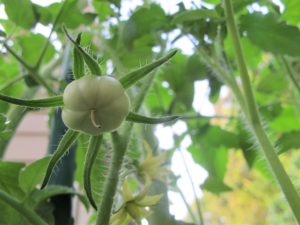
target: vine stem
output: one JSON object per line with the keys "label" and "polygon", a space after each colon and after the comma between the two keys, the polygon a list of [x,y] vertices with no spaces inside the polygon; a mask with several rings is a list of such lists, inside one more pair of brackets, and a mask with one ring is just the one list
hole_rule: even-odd
{"label": "vine stem", "polygon": [[19,202],[14,198],[1,190],[0,191],[0,200],[6,203],[16,210],[21,214],[33,225],[48,225],[40,216],[30,209],[26,207]]}
{"label": "vine stem", "polygon": [[124,156],[126,151],[127,145],[127,141],[123,140],[120,135],[116,132],[112,132],[113,146],[113,151],[112,158],[108,174],[108,176],[105,181],[102,199],[98,208],[96,225],[108,225],[110,220],[111,212],[113,204],[114,197],[116,193],[118,181],[119,181],[119,172],[122,166]]}
{"label": "vine stem", "polygon": [[[132,122],[126,123],[123,127],[112,133],[112,137],[113,149],[112,158],[110,162],[110,166],[108,172],[108,174],[105,180],[102,198],[97,208],[98,208],[96,223],[96,225],[108,225],[110,220],[114,199],[116,192],[119,179],[119,175],[127,148],[133,126]],[[155,72],[151,74],[150,73],[139,90],[134,102],[132,108],[133,112],[137,112],[141,106],[145,96],[152,84],[154,78]]]}
{"label": "vine stem", "polygon": [[227,24],[228,29],[232,39],[233,45],[235,52],[240,73],[242,84],[243,89],[246,102],[246,108],[241,109],[246,113],[249,124],[261,148],[268,163],[288,202],[299,224],[300,224],[300,199],[298,194],[290,179],[287,174],[282,165],[276,153],[275,149],[272,145],[265,131],[264,131],[262,123],[260,119],[259,114],[251,86],[250,80],[240,40],[240,38],[234,18],[234,13],[232,4],[231,0],[224,0],[224,5]]}
{"label": "vine stem", "polygon": [[184,195],[181,189],[177,187],[176,186],[176,191],[178,192],[186,207],[188,211],[188,213],[190,216],[194,224],[197,224],[197,220],[195,215],[194,214],[190,205]]}
{"label": "vine stem", "polygon": [[199,197],[198,199],[194,183],[189,169],[183,153],[181,148],[179,145],[179,149],[178,149],[181,156],[182,161],[185,169],[188,176],[189,181],[191,185],[193,194],[195,199],[196,207],[200,225],[202,225],[204,224],[204,220],[200,204]]}
{"label": "vine stem", "polygon": [[[97,207],[98,209],[97,216],[96,225],[108,225],[110,220],[113,203],[116,192],[119,179],[119,173],[123,162],[131,132],[132,126],[133,128],[133,123],[127,123],[122,130],[121,135],[117,132],[113,132],[112,135],[113,151],[109,171],[104,184],[103,196],[99,206]],[[147,82],[146,81],[140,91],[141,95],[138,95],[134,103],[134,108],[133,106],[134,111],[138,111],[149,88],[152,82],[154,74],[149,76]]]}
{"label": "vine stem", "polygon": [[299,95],[300,93],[300,86],[297,81],[293,72],[292,69],[291,69],[289,64],[284,56],[280,56],[280,58],[283,64],[286,71],[286,73],[288,76],[291,82],[294,87],[298,92]]}

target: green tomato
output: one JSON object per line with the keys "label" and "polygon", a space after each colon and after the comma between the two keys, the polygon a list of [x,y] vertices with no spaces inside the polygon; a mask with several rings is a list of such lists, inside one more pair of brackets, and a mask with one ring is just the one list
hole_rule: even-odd
{"label": "green tomato", "polygon": [[104,132],[110,132],[117,129],[125,119],[128,114],[130,106],[130,101],[124,89],[118,80],[108,76],[101,76],[87,75],[68,84],[64,91],[63,95],[64,107],[62,113],[62,119],[66,126],[74,130],[80,131],[92,135],[98,135]]}

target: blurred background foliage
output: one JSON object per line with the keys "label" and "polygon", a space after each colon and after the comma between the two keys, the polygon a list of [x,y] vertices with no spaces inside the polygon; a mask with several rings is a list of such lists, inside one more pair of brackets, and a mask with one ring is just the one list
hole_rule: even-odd
{"label": "blurred background foliage", "polygon": [[[203,196],[199,200],[202,210],[196,210],[197,203],[188,203],[187,207],[196,215],[194,219],[188,214],[185,219],[193,223],[200,223],[198,218],[203,217],[203,224],[296,224],[286,203],[248,131],[232,93],[203,61],[202,48],[206,55],[225,68],[231,71],[232,76],[238,76],[232,45],[227,33],[223,9],[219,0],[192,1],[167,1],[69,0],[54,30],[41,65],[37,72],[50,86],[57,93],[61,92],[60,88],[64,85],[62,65],[70,51],[70,46],[61,28],[62,23],[75,35],[83,31],[81,44],[90,51],[100,63],[103,71],[114,76],[120,76],[165,54],[169,50],[175,48],[180,50],[172,60],[155,72],[155,78],[140,82],[129,94],[133,97],[144,88],[144,82],[153,82],[141,110],[154,116],[159,115],[175,114],[181,116],[180,122],[188,128],[179,134],[172,131],[174,146],[166,150],[170,163],[174,153],[180,151],[180,144],[187,136],[192,142],[185,148],[192,157],[194,162],[205,169],[208,175],[203,184],[194,188],[203,190]],[[278,153],[293,182],[299,189],[300,145],[300,44],[300,13],[298,0],[285,0],[277,1],[233,0],[234,7],[247,63],[256,100],[270,137],[278,149]],[[0,0],[0,9],[7,14],[0,17],[0,33],[1,43],[5,42],[14,53],[19,56],[30,66],[35,65],[47,40],[49,33],[62,2],[58,2],[45,6],[26,0]],[[38,97],[44,87],[32,80],[32,72],[22,65],[6,47],[2,45],[0,59],[0,92],[8,95],[24,98]],[[0,156],[4,155],[7,145],[24,115],[30,110],[9,105],[0,101]],[[137,126],[130,145],[126,166],[131,167],[134,161],[143,158],[143,140],[149,142],[155,153],[162,151],[153,139],[153,130],[148,126]],[[199,81],[207,82],[207,90],[204,91],[214,111],[208,115],[203,113],[208,106],[196,94]],[[1,161],[0,180],[7,179],[4,172],[18,174],[23,165],[19,164],[7,166]],[[159,214],[168,212],[169,199],[163,199],[168,203],[157,205],[168,210],[154,210],[152,217],[168,218],[171,225],[174,216]],[[77,162],[82,162],[85,149],[80,146],[88,141],[84,136],[77,147]],[[11,191],[19,188],[12,176],[9,189],[15,197],[22,199],[22,193]],[[175,180],[163,188],[179,192]],[[93,172],[93,183],[104,178],[102,172]],[[82,163],[77,163],[76,176],[77,181],[82,184],[78,174],[82,172]],[[105,158],[109,156],[99,156],[99,165],[105,165]],[[150,220],[150,224],[158,224],[154,219]],[[94,184],[95,193],[99,187]],[[198,176],[191,171],[190,176]],[[105,147],[110,148],[108,140]],[[94,171],[106,169],[99,167]],[[50,120],[54,113],[49,113]],[[200,105],[201,110],[194,105]],[[0,182],[0,188],[5,187]]]}

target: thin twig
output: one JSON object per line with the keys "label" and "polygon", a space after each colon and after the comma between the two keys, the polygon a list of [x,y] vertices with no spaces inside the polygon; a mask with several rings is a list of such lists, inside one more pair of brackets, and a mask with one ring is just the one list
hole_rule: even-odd
{"label": "thin twig", "polygon": [[181,148],[179,145],[178,149],[179,153],[180,153],[183,164],[185,169],[188,176],[189,181],[191,185],[193,194],[194,196],[197,210],[198,218],[199,216],[199,221],[201,225],[204,225],[204,221],[202,211],[200,206],[200,202],[196,192],[195,185],[193,181],[192,177],[187,164]]}
{"label": "thin twig", "polygon": [[25,78],[25,75],[22,75],[18,76],[12,79],[1,87],[0,88],[0,92],[1,92],[6,89],[12,86],[19,81]]}
{"label": "thin twig", "polygon": [[45,55],[47,50],[50,43],[50,40],[53,33],[57,26],[59,20],[65,8],[66,4],[68,1],[69,0],[65,0],[62,5],[60,9],[53,22],[53,25],[49,35],[43,47],[39,57],[34,67],[35,70],[37,71],[39,68]]}
{"label": "thin twig", "polygon": [[11,47],[7,45],[6,41],[3,45],[10,54],[14,56],[14,58],[30,72],[33,72],[34,70],[34,68],[25,62]]}
{"label": "thin twig", "polygon": [[298,92],[299,95],[300,93],[300,85],[296,79],[294,74],[289,64],[284,56],[280,56],[280,58],[282,61],[286,71],[286,73],[290,79],[291,82],[295,88]]}
{"label": "thin twig", "polygon": [[190,205],[187,201],[181,189],[176,186],[176,191],[178,192],[182,199],[187,209],[189,214],[191,217],[191,218],[195,224],[197,224],[197,220],[195,215]]}

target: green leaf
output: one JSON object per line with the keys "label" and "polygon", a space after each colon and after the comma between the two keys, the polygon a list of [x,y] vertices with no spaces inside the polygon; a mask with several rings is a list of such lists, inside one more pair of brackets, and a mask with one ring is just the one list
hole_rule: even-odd
{"label": "green leaf", "polygon": [[[198,145],[196,146],[191,145],[189,148],[194,160],[200,165],[206,169],[209,175],[210,179],[208,179],[206,186],[209,190],[214,192],[215,191],[211,185],[214,184],[222,184],[223,182],[224,177],[226,173],[228,158],[228,149],[224,147],[216,147],[211,149],[202,147]],[[222,189],[224,188],[221,186],[222,190],[227,191]]]}
{"label": "green leaf", "polygon": [[[260,48],[255,45],[246,37],[241,37],[241,44],[242,44],[245,56],[246,63],[249,69],[256,69],[261,62],[262,58],[262,52]],[[229,57],[233,62],[235,59],[235,54],[231,39],[228,35],[225,39],[224,44],[224,50],[226,53],[227,57]]]}
{"label": "green leaf", "polygon": [[288,86],[288,84],[285,76],[281,74],[281,71],[277,71],[271,68],[271,69],[267,67],[266,69],[261,72],[259,77],[258,78],[256,86],[256,90],[263,93],[268,94],[272,93],[272,95],[277,95],[277,97],[279,97],[278,93],[279,94],[284,91],[285,91]]}
{"label": "green leaf", "polygon": [[75,142],[78,137],[80,133],[72,130],[70,129],[69,128],[62,138],[56,150],[52,156],[47,168],[46,174],[43,181],[41,188],[42,189],[46,186],[51,177],[52,172],[55,166],[58,162],[64,155],[69,149],[74,142]]}
{"label": "green leaf", "polygon": [[201,61],[199,55],[197,54],[195,54],[191,56],[187,60],[185,68],[186,66],[185,72],[188,77],[192,80],[202,80],[207,78],[208,73],[208,69],[206,65]]}
{"label": "green leaf", "polygon": [[275,15],[270,13],[266,15],[264,15],[257,13],[242,15],[240,19],[242,31],[246,32],[248,37],[252,43],[263,49],[263,50],[271,52],[275,54],[281,54],[295,56],[300,56],[300,47],[299,43],[300,35],[300,30],[295,26],[288,25],[284,22],[280,22]]}
{"label": "green leaf", "polygon": [[202,9],[198,9],[196,10],[189,10],[181,12],[175,15],[172,22],[175,23],[182,23],[187,22],[194,21],[202,19],[213,18],[219,18],[219,16],[215,10]]}
{"label": "green leaf", "polygon": [[36,14],[37,19],[38,17],[38,21],[44,25],[48,25],[49,23],[53,22],[53,17],[51,13],[51,12],[48,7],[44,7],[37,4],[33,4],[35,3],[31,4],[33,5],[34,11]]}
{"label": "green leaf", "polygon": [[[19,224],[26,224],[25,220],[23,223],[23,217],[24,217],[33,225],[47,225],[47,223],[40,217],[29,207],[23,204],[15,198],[7,193],[1,190],[0,191],[0,201],[5,203],[15,210],[19,213],[17,217],[14,210],[14,216],[11,221],[10,219],[8,223],[1,223],[4,224],[11,224],[9,225],[16,224],[15,221],[19,220]],[[1,218],[4,218],[7,222],[7,214]],[[0,220],[4,220],[2,219],[0,218]],[[17,218],[17,220],[13,219]],[[0,212],[3,213],[3,211]]]}
{"label": "green leaf", "polygon": [[151,33],[156,32],[159,30],[165,30],[168,28],[169,24],[168,18],[165,14],[163,9],[159,5],[155,4],[151,4],[146,7],[141,7],[136,10],[126,22],[122,30],[122,39],[125,47],[131,49],[135,40],[140,37]]}
{"label": "green leaf", "polygon": [[201,186],[203,189],[207,190],[216,194],[220,194],[222,192],[231,191],[232,189],[228,186],[221,180],[217,178],[209,176]]}
{"label": "green leaf", "polygon": [[45,201],[41,203],[35,208],[35,210],[40,217],[45,221],[47,221],[47,225],[55,225],[55,218],[53,214],[54,209],[55,210],[54,206],[51,201]]}
{"label": "green leaf", "polygon": [[[119,9],[121,8],[121,0],[102,0],[104,1],[114,5],[115,6]],[[93,1],[97,1],[99,0],[95,0]]]}
{"label": "green leaf", "polygon": [[260,107],[259,111],[261,112],[263,118],[267,120],[271,121],[275,118],[279,116],[282,110],[282,107],[280,102],[275,102],[273,101],[272,103],[264,105],[265,106]]}
{"label": "green leaf", "polygon": [[[155,56],[153,52],[153,47],[156,42],[156,38],[153,33],[149,33],[135,40],[133,47],[130,51],[123,49],[127,47],[128,46],[122,46],[123,50],[124,51],[120,51],[120,59],[122,63],[125,67],[130,69],[142,67],[140,66],[143,65],[143,62],[147,62],[145,63],[152,62],[155,58]],[[110,42],[110,47],[113,48],[117,43],[112,42],[111,44]],[[139,59],[141,60],[136,60]]]}
{"label": "green leaf", "polygon": [[238,140],[240,147],[241,150],[249,168],[252,168],[255,162],[257,161],[259,149],[254,148],[255,146],[253,142],[250,137],[251,137],[251,135],[250,131],[247,131],[243,120],[238,120],[236,131],[237,133]]}
{"label": "green leaf", "polygon": [[[84,13],[81,11],[84,9],[80,8],[77,0],[68,0],[68,2],[66,2],[65,8],[57,23],[58,25],[63,24],[67,27],[71,29],[74,29],[83,24],[88,25],[92,23],[96,16],[95,14],[89,13]],[[62,5],[65,1],[63,1],[59,3],[54,3],[49,6],[48,9],[51,13],[53,18],[57,15]]]}
{"label": "green leaf", "polygon": [[83,176],[84,180],[84,188],[88,197],[89,201],[95,210],[97,210],[97,205],[94,199],[92,191],[91,180],[92,169],[98,153],[99,149],[101,145],[103,136],[101,135],[99,136],[91,136],[90,141],[89,139],[89,144],[86,155],[84,165],[84,172]]}
{"label": "green leaf", "polygon": [[33,26],[36,22],[35,13],[34,14],[32,3],[28,0],[3,0],[4,5],[5,7],[5,11],[10,20],[12,21],[17,25],[22,27],[26,29],[29,29],[33,27]]}
{"label": "green leaf", "polygon": [[97,61],[87,52],[71,37],[67,30],[65,26],[63,26],[64,31],[69,40],[71,41],[78,50],[79,51],[80,51],[85,62],[93,75],[101,75],[102,73]]}
{"label": "green leaf", "polygon": [[50,155],[39,160],[34,161],[33,163],[25,167],[20,171],[19,178],[19,184],[23,191],[27,193],[31,192],[36,186],[38,184],[42,181],[44,177],[46,172],[47,166],[50,160]]}
{"label": "green leaf", "polygon": [[151,109],[151,113],[155,115],[165,114],[170,105],[171,105],[173,97],[173,92],[171,92],[168,86],[164,86],[162,77],[158,76],[157,76],[150,90],[151,95],[150,93],[145,100],[145,104]]}
{"label": "green leaf", "polygon": [[193,143],[189,148],[194,160],[206,169],[209,174],[209,176],[214,178],[213,182],[217,182],[222,183],[226,172],[228,157],[228,148],[240,148],[236,134],[233,133],[216,126],[213,126],[205,124],[202,127],[198,125],[196,131],[192,137]]}
{"label": "green leaf", "polygon": [[272,131],[279,132],[289,132],[294,131],[299,129],[300,125],[300,120],[298,111],[295,106],[288,105],[284,105],[282,109],[280,114],[274,119],[271,121],[269,126]]}
{"label": "green leaf", "polygon": [[[25,218],[20,215],[19,214],[16,218],[16,211],[7,203],[0,199],[0,207],[1,215],[6,215],[0,217],[0,224],[18,225],[20,224],[25,225],[30,225]],[[0,191],[1,192],[2,192],[1,188]],[[4,194],[6,194],[5,191]]]}
{"label": "green leaf", "polygon": [[233,0],[233,4],[234,12],[237,12],[241,10],[247,6],[257,1],[255,0]]}
{"label": "green leaf", "polygon": [[36,99],[30,100],[14,98],[12,97],[0,94],[0,100],[4,101],[9,103],[18,105],[23,106],[35,108],[53,107],[62,106],[63,104],[63,97],[61,96],[57,96],[41,99]]}
{"label": "green leaf", "polygon": [[33,199],[34,205],[31,205],[34,207],[39,206],[37,205],[45,201],[49,198],[57,195],[68,194],[77,195],[86,208],[87,209],[89,208],[89,204],[86,198],[81,194],[75,191],[71,188],[65,186],[55,185],[50,185],[45,188],[41,190],[34,190],[30,195],[29,199]]}
{"label": "green leaf", "polygon": [[[11,196],[15,197],[17,199],[21,200],[24,198],[25,194],[20,187],[18,183],[18,178],[20,170],[26,165],[24,163],[10,162],[0,161],[0,189]],[[21,216],[16,217],[16,211],[14,210],[9,206],[5,203],[0,200],[0,209],[1,215],[6,215],[4,216],[0,216],[0,224],[7,224],[16,225],[23,224],[24,218]],[[30,224],[26,224],[24,225],[28,225]]]}
{"label": "green leaf", "polygon": [[298,25],[300,21],[300,17],[299,2],[298,0],[284,0],[281,2],[283,2],[285,7],[284,11],[282,15],[283,20],[284,19],[290,24]]}
{"label": "green leaf", "polygon": [[[78,79],[84,75],[84,60],[82,54],[75,45],[73,48],[73,74],[75,79]],[[80,45],[81,39],[81,33],[79,33],[76,39],[76,43],[79,45]]]}
{"label": "green leaf", "polygon": [[209,83],[209,98],[212,103],[216,103],[217,99],[218,100],[222,84],[215,76],[211,75],[208,79]]}
{"label": "green leaf", "polygon": [[[32,33],[18,37],[18,41],[22,49],[22,51],[21,55],[25,62],[30,65],[35,65],[35,64],[38,60],[41,52],[44,46],[47,41],[47,38],[40,34],[33,34]],[[45,55],[43,59],[43,62],[48,62],[53,59],[55,52],[54,46],[50,43],[48,47]]]}
{"label": "green leaf", "polygon": [[126,118],[127,121],[129,121],[137,123],[150,124],[154,124],[167,123],[173,121],[173,122],[180,118],[179,116],[174,116],[156,117],[158,118],[152,117],[148,117],[138,114],[131,112],[130,111]]}
{"label": "green leaf", "polygon": [[14,196],[20,199],[24,196],[24,193],[20,187],[18,181],[19,171],[26,165],[23,163],[11,162],[7,162],[4,161],[0,162],[0,189],[8,193],[9,194]]}
{"label": "green leaf", "polygon": [[5,130],[1,132],[0,133],[0,142],[3,141],[10,140],[8,139],[12,136],[13,132],[12,130]]}
{"label": "green leaf", "polygon": [[100,21],[104,21],[110,16],[114,14],[114,13],[108,2],[102,1],[93,1],[93,5],[95,9],[95,10],[97,13],[100,20]]}
{"label": "green leaf", "polygon": [[199,132],[197,137],[195,137],[197,142],[200,142],[203,147],[207,149],[212,149],[221,147],[232,148],[239,148],[239,145],[237,137],[235,133],[228,131],[217,126],[211,126],[207,129],[203,130],[199,129]]}
{"label": "green leaf", "polygon": [[131,86],[141,79],[153,70],[161,65],[167,61],[175,55],[177,51],[176,50],[170,52],[165,56],[157,60],[150,64],[144,66],[139,69],[136,70],[131,72],[120,78],[120,82],[125,89],[129,88]]}
{"label": "green leaf", "polygon": [[196,68],[199,66],[198,70],[202,69],[201,65],[195,56],[191,56],[189,57],[183,54],[179,53],[174,56],[169,64],[166,64],[162,70],[160,70],[158,75],[168,82],[169,86],[169,90],[171,89],[174,94],[174,99],[173,103],[175,104],[175,110],[171,109],[171,113],[178,112],[182,112],[191,109],[194,96],[194,81],[198,79],[203,79],[204,74],[201,72],[195,72]]}
{"label": "green leaf", "polygon": [[287,133],[283,133],[279,139],[277,140],[276,144],[279,148],[279,150],[278,154],[281,154],[291,149],[296,149],[300,148],[300,132],[299,130],[297,131],[292,131]]}
{"label": "green leaf", "polygon": [[[1,72],[0,81],[0,93],[4,91],[8,94],[20,95],[23,93],[24,89],[22,84],[21,86],[21,82],[10,85],[13,81],[17,79],[22,72],[18,62],[14,59],[12,55],[8,55],[0,54],[0,74]],[[6,112],[7,105],[5,102],[5,106],[1,101],[0,108],[0,112]],[[7,87],[7,89],[2,89],[3,87]]]}
{"label": "green leaf", "polygon": [[7,118],[4,114],[0,113],[0,132],[4,131],[6,127],[7,123]]}

